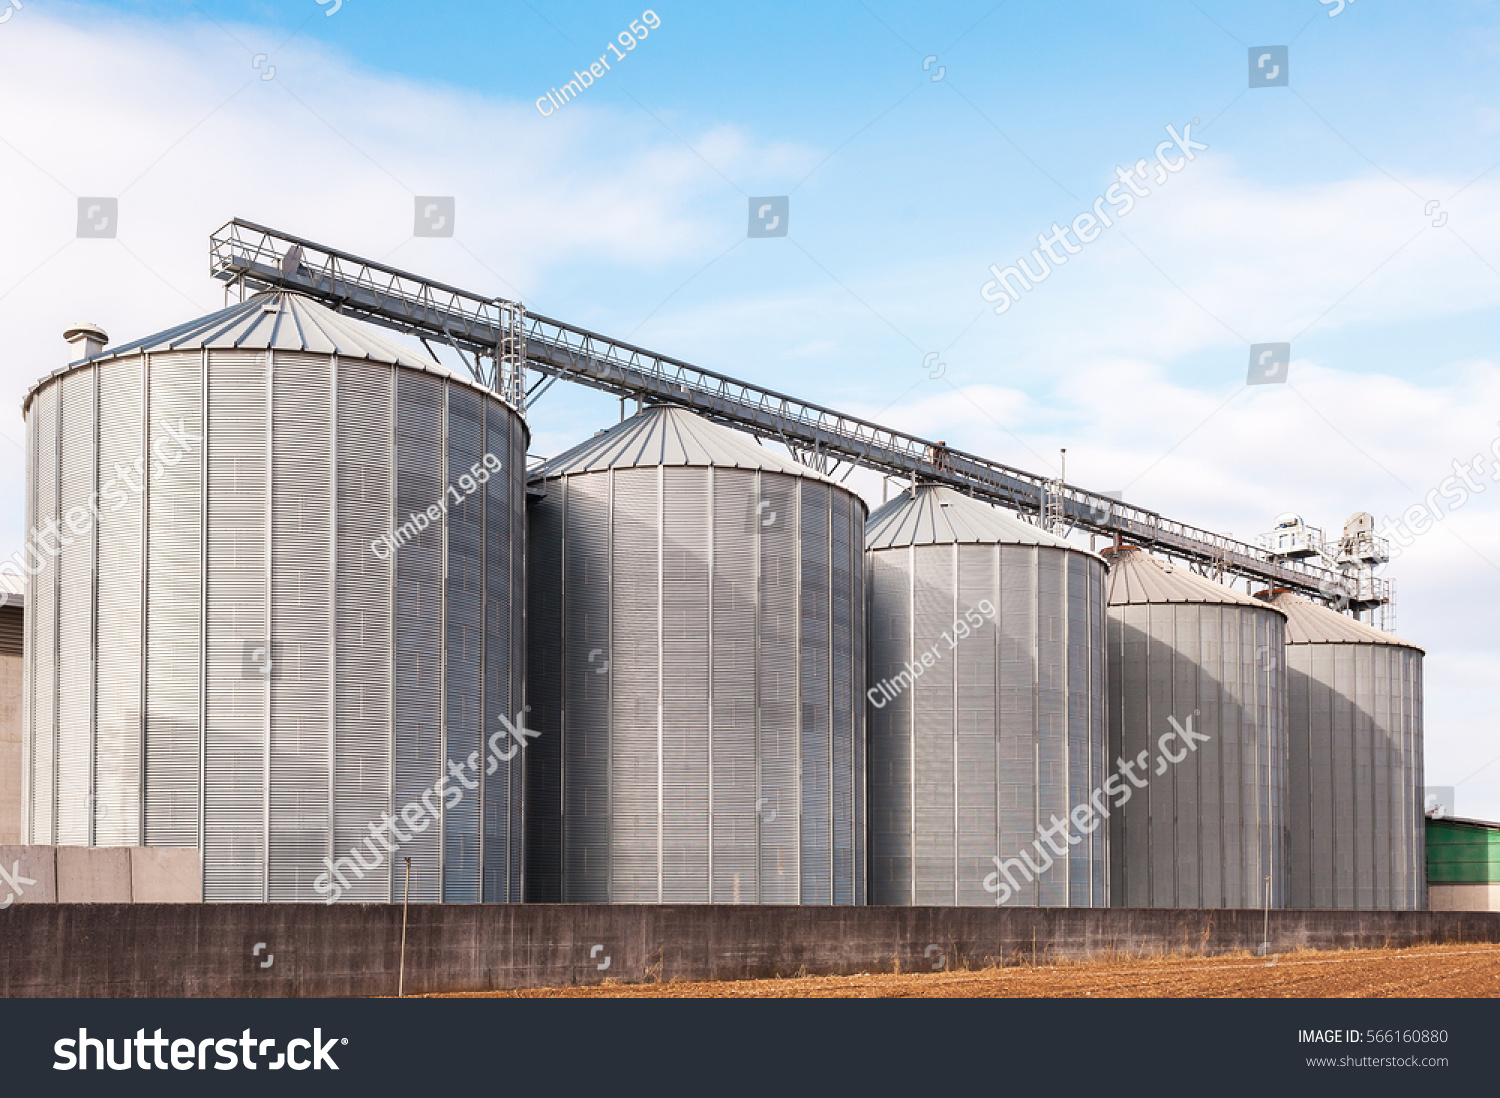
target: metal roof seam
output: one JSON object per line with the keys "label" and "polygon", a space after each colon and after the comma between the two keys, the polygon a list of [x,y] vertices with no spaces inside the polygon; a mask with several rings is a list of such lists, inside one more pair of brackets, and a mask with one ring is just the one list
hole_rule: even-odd
{"label": "metal roof seam", "polygon": [[1024,544],[1055,548],[1097,556],[1088,549],[1011,516],[1001,510],[943,485],[922,484],[914,492],[907,489],[872,513],[867,524],[867,548],[879,548],[897,545],[989,543],[1002,544]]}
{"label": "metal roof seam", "polygon": [[1287,618],[1286,611],[1269,602],[1240,592],[1177,566],[1173,566],[1137,547],[1131,546],[1109,551],[1110,567],[1107,580],[1107,600],[1110,605],[1178,603],[1212,603],[1259,606],[1273,610]]}
{"label": "metal roof seam", "polygon": [[[360,321],[350,320],[314,299],[287,290],[261,293],[219,311],[116,346],[50,371],[29,388],[22,400],[23,414],[41,387],[71,372],[104,361],[158,353],[192,350],[291,350],[402,366],[456,381],[492,398],[505,399],[467,375],[455,372],[439,362],[387,338]],[[290,331],[281,323],[289,320]]]}
{"label": "metal roof seam", "polygon": [[750,441],[738,432],[674,405],[654,405],[538,466],[532,473],[532,482],[578,472],[659,465],[720,467],[767,470],[838,485],[835,479]]}
{"label": "metal roof seam", "polygon": [[1264,601],[1287,613],[1288,621],[1287,639],[1289,644],[1368,644],[1410,648],[1426,653],[1420,646],[1290,592],[1279,592]]}

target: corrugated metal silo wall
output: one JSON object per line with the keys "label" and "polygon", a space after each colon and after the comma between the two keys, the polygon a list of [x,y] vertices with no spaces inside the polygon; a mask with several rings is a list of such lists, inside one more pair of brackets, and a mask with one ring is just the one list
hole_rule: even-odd
{"label": "corrugated metal silo wall", "polygon": [[[998,893],[984,888],[998,858],[1008,861],[1026,852],[1038,874],[1012,867],[1015,886],[1006,902],[1014,905],[1103,906],[1107,903],[1106,830],[1098,826],[1072,844],[1054,836],[1066,853],[1059,857],[1037,836],[1052,820],[1063,818],[1103,781],[1105,760],[1103,565],[1090,557],[1060,549],[1024,545],[950,544],[882,549],[868,552],[871,902],[878,904],[993,905]],[[976,628],[966,614],[973,609],[984,620]],[[931,668],[921,668],[924,652],[934,657]],[[995,609],[991,618],[978,605],[985,600]]]}
{"label": "corrugated metal silo wall", "polygon": [[23,732],[23,753],[26,757],[24,830],[27,843],[52,844],[56,842],[56,709],[57,678],[56,635],[58,561],[49,547],[48,524],[56,521],[58,465],[57,422],[61,389],[54,384],[36,395],[27,414],[28,442],[27,534],[34,544],[25,559],[30,576],[28,590],[26,681],[23,702],[27,724]]}
{"label": "corrugated metal silo wall", "polygon": [[[525,428],[514,411],[464,385],[406,368],[290,352],[193,351],[109,360],[71,371],[37,390],[28,413],[28,529],[36,530],[24,706],[27,840],[42,843],[203,846],[206,900],[323,900],[315,884],[333,859],[350,899],[399,900],[403,882],[391,863],[411,854],[413,899],[517,901],[521,895],[524,755],[500,719],[523,722]],[[424,796],[442,822],[397,828],[406,840],[393,852],[370,831]],[[375,551],[376,539],[433,507],[439,514],[395,553]],[[269,642],[271,675],[258,674],[247,652]],[[474,470],[492,453],[502,467],[480,488]],[[446,795],[431,792],[451,762],[463,768],[478,766],[448,780]],[[49,534],[72,511],[79,530],[65,541]]]}
{"label": "corrugated metal silo wall", "polygon": [[141,654],[145,638],[145,610],[140,593],[145,564],[145,495],[124,482],[140,475],[129,468],[141,455],[141,430],[144,414],[144,359],[131,358],[105,364],[96,370],[99,398],[99,485],[102,517],[97,526],[98,562],[95,704],[96,742],[92,779],[97,796],[94,826],[97,845],[132,845],[141,842],[143,756],[141,751],[144,705]]}
{"label": "corrugated metal silo wall", "polygon": [[[93,523],[86,523],[83,532],[69,531],[69,540],[58,560],[56,601],[57,615],[57,781],[59,788],[86,787],[93,749],[92,704],[92,617],[94,611],[91,588],[95,551]],[[94,462],[95,422],[97,404],[92,375],[75,373],[62,378],[58,385],[60,404],[58,508],[64,518],[76,508],[85,515],[93,485],[90,478],[65,475],[70,470],[91,468]],[[79,799],[58,800],[56,832],[58,844],[87,844],[91,839],[90,803]]]}
{"label": "corrugated metal silo wall", "polygon": [[1424,826],[1422,654],[1414,649],[1391,645],[1341,644],[1290,644],[1285,651],[1288,665],[1289,813],[1289,906],[1299,908],[1420,910],[1427,906]]}
{"label": "corrugated metal silo wall", "polygon": [[716,468],[645,467],[571,475],[546,482],[530,510],[529,693],[540,738],[528,777],[528,900],[574,902],[865,903],[862,665],[863,505],[853,495],[821,483],[769,472]]}
{"label": "corrugated metal silo wall", "polygon": [[[245,673],[245,643],[264,644],[271,635],[266,591],[271,562],[266,526],[270,512],[269,482],[273,460],[269,435],[271,387],[269,352],[210,351],[206,354],[208,418],[212,426],[205,452],[208,490],[207,583],[205,677],[204,892],[209,899],[253,901],[267,898],[267,710],[270,686],[263,676]],[[106,362],[100,369],[105,380],[130,362]],[[101,645],[101,662],[115,654]],[[130,604],[123,590],[119,598],[123,607]],[[114,444],[123,452],[130,448],[122,441]]]}
{"label": "corrugated metal silo wall", "polygon": [[[1111,902],[1114,906],[1184,908],[1256,908],[1266,903],[1266,876],[1270,876],[1270,906],[1285,907],[1286,857],[1286,775],[1284,627],[1284,617],[1269,609],[1233,604],[1163,604],[1111,605],[1108,615],[1109,759],[1130,762],[1135,779],[1121,778],[1130,800],[1110,810]],[[1179,727],[1210,739],[1185,747],[1183,736],[1162,741]]]}

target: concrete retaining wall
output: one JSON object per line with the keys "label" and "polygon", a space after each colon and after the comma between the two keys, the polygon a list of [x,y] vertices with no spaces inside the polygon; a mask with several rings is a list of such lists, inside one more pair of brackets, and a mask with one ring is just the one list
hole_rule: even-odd
{"label": "concrete retaining wall", "polygon": [[55,850],[57,877],[57,900],[61,903],[103,903],[132,902],[131,850],[127,847],[96,848],[73,846],[58,846]]}
{"label": "concrete retaining wall", "polygon": [[53,904],[57,902],[56,876],[56,847],[25,845],[0,845],[0,867],[5,869],[7,877],[0,885],[0,903],[13,904]]}
{"label": "concrete retaining wall", "polygon": [[1434,911],[1454,911],[1493,912],[1500,911],[1500,883],[1475,884],[1429,883],[1429,908]]}
{"label": "concrete retaining wall", "polygon": [[135,903],[196,903],[202,901],[202,877],[199,851],[195,848],[131,847],[131,901]]}
{"label": "concrete retaining wall", "polygon": [[[676,979],[718,979],[971,967],[1117,954],[1216,953],[1256,949],[1263,937],[1261,911],[993,908],[836,908],[705,905],[412,905],[406,957],[408,993]],[[334,904],[31,904],[0,911],[0,996],[287,997],[394,995],[403,915],[400,905]],[[1500,941],[1500,913],[1271,911],[1271,950],[1399,946],[1418,943]]]}
{"label": "concrete retaining wall", "polygon": [[8,894],[13,904],[87,903],[195,903],[201,901],[201,875],[199,853],[195,848],[48,846],[36,845],[0,846],[0,865],[17,883],[0,879],[0,904]]}

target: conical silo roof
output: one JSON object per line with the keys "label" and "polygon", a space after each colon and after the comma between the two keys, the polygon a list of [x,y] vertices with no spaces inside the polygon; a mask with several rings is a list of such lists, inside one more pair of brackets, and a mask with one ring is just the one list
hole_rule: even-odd
{"label": "conical silo roof", "polygon": [[339,313],[304,295],[283,291],[261,293],[226,308],[138,340],[108,348],[98,354],[57,369],[34,385],[23,402],[23,411],[38,388],[48,380],[82,366],[134,355],[203,350],[229,350],[305,352],[396,365],[427,371],[483,388],[466,376],[461,375],[429,357],[405,347],[368,324]]}
{"label": "conical silo roof", "polygon": [[31,387],[20,407],[24,412],[42,384],[82,367],[141,354],[164,354],[175,351],[295,351],[402,366],[457,381],[499,400],[499,394],[409,347],[404,347],[364,321],[355,320],[307,297],[285,291],[271,291],[174,327],[57,368]]}
{"label": "conical silo roof", "polygon": [[1420,652],[1425,651],[1416,645],[1291,592],[1282,591],[1263,597],[1265,601],[1283,611],[1288,617],[1286,639],[1288,644],[1375,644],[1410,648]]}
{"label": "conical silo roof", "polygon": [[787,457],[781,456],[741,433],[712,422],[685,409],[669,405],[654,405],[538,466],[531,474],[533,482],[566,475],[622,468],[666,466],[705,466],[770,471],[832,483],[838,482]]}
{"label": "conical silo roof", "polygon": [[1187,567],[1171,563],[1134,546],[1123,546],[1105,551],[1110,563],[1107,583],[1107,601],[1109,605],[1152,604],[1221,604],[1244,605],[1266,608],[1268,603],[1192,573]]}
{"label": "conical silo roof", "polygon": [[306,296],[280,291],[257,294],[225,309],[134,342],[108,349],[94,359],[149,353],[203,349],[231,349],[300,351],[395,364],[452,374],[450,370],[430,358],[397,343],[365,323],[340,314]]}
{"label": "conical silo roof", "polygon": [[881,549],[906,546],[962,543],[1040,545],[1085,552],[1064,539],[946,486],[930,484],[905,492],[872,512],[866,527],[866,549]]}

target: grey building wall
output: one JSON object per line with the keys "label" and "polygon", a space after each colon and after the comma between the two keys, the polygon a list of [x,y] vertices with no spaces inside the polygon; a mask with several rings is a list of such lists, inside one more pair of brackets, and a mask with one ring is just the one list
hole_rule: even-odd
{"label": "grey building wall", "polygon": [[0,845],[19,844],[22,831],[23,760],[22,755],[23,636],[24,612],[20,605],[0,605]]}

